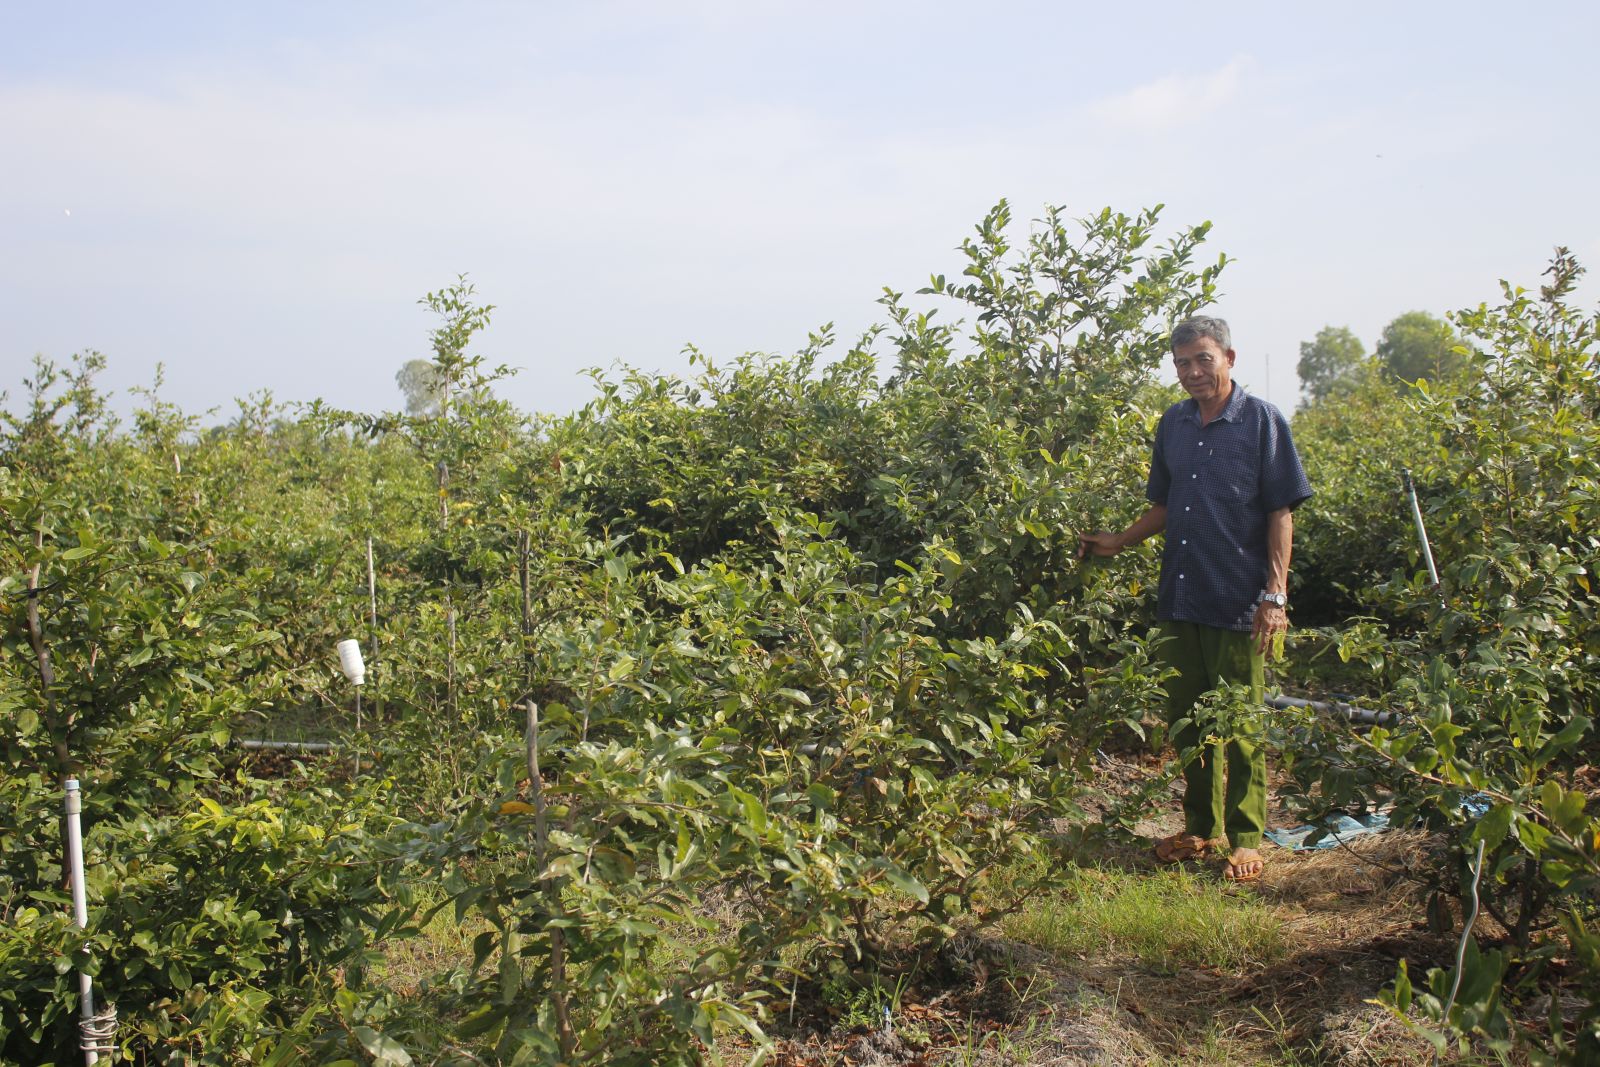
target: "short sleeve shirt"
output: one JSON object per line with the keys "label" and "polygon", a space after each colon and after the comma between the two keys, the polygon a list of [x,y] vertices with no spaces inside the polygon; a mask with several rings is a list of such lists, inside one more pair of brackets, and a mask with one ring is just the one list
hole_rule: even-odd
{"label": "short sleeve shirt", "polygon": [[1233,383],[1232,393],[1221,415],[1202,427],[1198,404],[1192,397],[1172,406],[1163,414],[1156,432],[1146,495],[1150,502],[1167,506],[1162,568],[1158,592],[1158,618],[1247,632],[1252,629],[1255,609],[1267,577],[1266,516],[1282,507],[1294,508],[1313,494],[1292,440],[1289,424],[1277,408]]}

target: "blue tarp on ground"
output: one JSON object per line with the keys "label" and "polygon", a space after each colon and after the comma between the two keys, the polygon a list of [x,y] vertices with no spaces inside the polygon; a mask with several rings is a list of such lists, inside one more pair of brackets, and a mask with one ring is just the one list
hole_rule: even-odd
{"label": "blue tarp on ground", "polygon": [[[1321,826],[1306,825],[1284,830],[1267,830],[1264,836],[1280,847],[1293,850],[1331,849],[1353,838],[1383,832],[1389,828],[1389,815],[1385,812],[1376,812],[1360,817],[1353,817],[1341,814],[1328,817]],[[1308,839],[1321,830],[1324,834],[1316,843],[1308,843]]]}
{"label": "blue tarp on ground", "polygon": [[[1319,825],[1305,825],[1289,829],[1265,831],[1264,836],[1280,847],[1296,851],[1330,849],[1357,837],[1384,832],[1391,827],[1388,811],[1379,811],[1356,817],[1342,814],[1330,815]],[[1480,793],[1466,798],[1461,803],[1462,811],[1471,819],[1481,818],[1493,806],[1489,796]],[[1308,840],[1320,830],[1324,835],[1313,844]]]}

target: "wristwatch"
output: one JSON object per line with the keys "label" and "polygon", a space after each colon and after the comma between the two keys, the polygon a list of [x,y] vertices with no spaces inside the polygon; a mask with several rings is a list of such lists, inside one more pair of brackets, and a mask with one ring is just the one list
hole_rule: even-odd
{"label": "wristwatch", "polygon": [[1273,604],[1282,609],[1286,609],[1288,596],[1284,593],[1271,593],[1263,592],[1260,597],[1260,602]]}

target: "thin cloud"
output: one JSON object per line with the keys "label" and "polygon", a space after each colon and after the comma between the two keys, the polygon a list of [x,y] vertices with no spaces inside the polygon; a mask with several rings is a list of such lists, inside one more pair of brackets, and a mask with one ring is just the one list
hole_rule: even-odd
{"label": "thin cloud", "polygon": [[1166,128],[1202,118],[1224,107],[1238,97],[1248,60],[1237,57],[1217,71],[1197,76],[1170,75],[1093,103],[1088,107],[1089,115],[1102,122],[1119,127]]}

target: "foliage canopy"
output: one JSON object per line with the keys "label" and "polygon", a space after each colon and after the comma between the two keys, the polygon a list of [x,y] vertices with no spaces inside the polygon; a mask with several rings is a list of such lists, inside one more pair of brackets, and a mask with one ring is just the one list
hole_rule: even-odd
{"label": "foliage canopy", "polygon": [[[872,965],[894,944],[934,951],[958,931],[992,921],[1051,878],[1063,826],[1088,832],[1078,796],[1106,739],[1139,732],[1162,687],[1150,634],[1156,558],[1148,546],[1107,565],[1076,562],[1076,532],[1126,522],[1138,505],[1153,425],[1174,394],[1155,381],[1170,326],[1211,302],[1225,259],[1199,261],[1204,225],[1159,239],[1159,211],[1071,218],[1051,208],[1020,239],[1004,202],[961,245],[962,275],[882,297],[886,320],[837,357],[829,327],[791,357],[694,358],[691,376],[597,375],[598,399],[568,419],[532,420],[492,396],[500,368],[475,351],[491,315],[464,277],[422,299],[438,318],[405,411],[371,415],[247,399],[229,424],[207,430],[148,391],[128,428],[116,424],[94,382],[102,356],[35,366],[21,411],[0,413],[0,1056],[36,1063],[68,1058],[78,967],[123,1008],[122,1051],[154,1062],[498,1060],[520,1063],[692,1063],[733,1030],[760,1047],[773,1000],[792,994],[797,975]],[[1410,393],[1338,369],[1361,357],[1348,332],[1326,330],[1328,385],[1295,425],[1319,492],[1304,512],[1295,602],[1321,613],[1340,655],[1366,665],[1405,720],[1363,735],[1296,718],[1276,722],[1310,807],[1388,802],[1445,833],[1452,856],[1433,873],[1439,893],[1459,892],[1459,862],[1482,846],[1484,899],[1514,937],[1473,957],[1465,994],[1402,974],[1391,997],[1434,1030],[1575,1063],[1595,1045],[1595,821],[1572,776],[1594,753],[1596,490],[1596,322],[1568,306],[1578,265],[1563,253],[1545,288],[1456,316],[1465,344]],[[1502,1000],[1532,994],[1557,952],[1587,961],[1589,1008],[1570,1030],[1516,1031]],[[56,835],[60,778],[85,780],[91,923],[81,932],[65,921]],[[1415,467],[1445,576],[1443,601],[1421,582],[1394,491],[1403,464]],[[443,923],[470,957],[402,984],[386,971],[388,951]],[[229,744],[260,732],[334,741],[339,759],[264,761]],[[333,665],[333,642],[354,635],[371,651],[363,719]],[[1462,800],[1487,796],[1488,815],[1466,820]]]}

